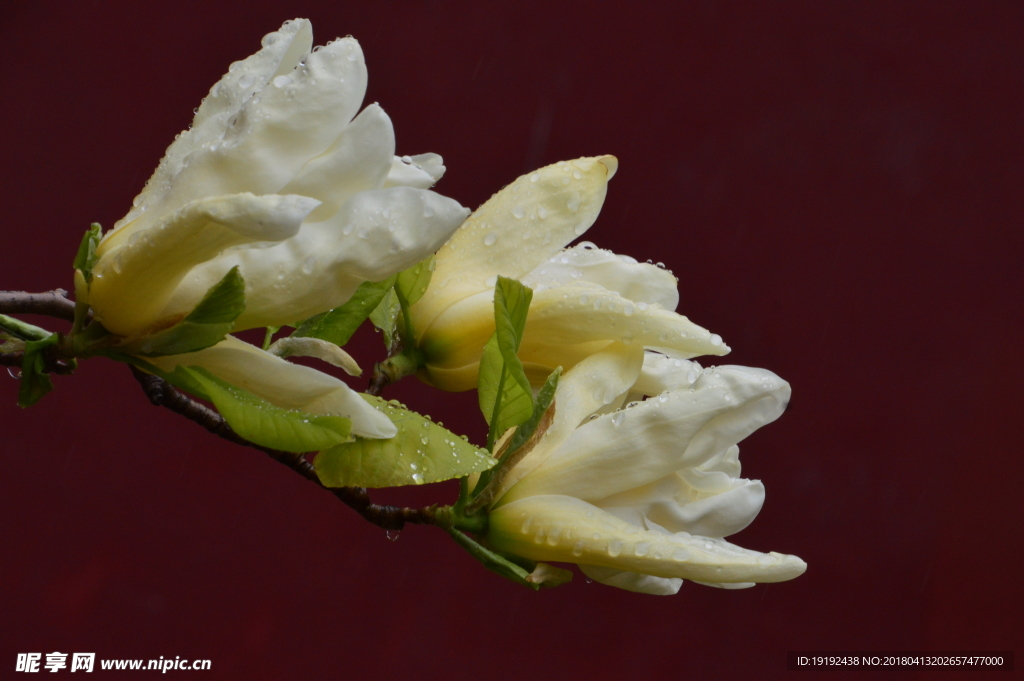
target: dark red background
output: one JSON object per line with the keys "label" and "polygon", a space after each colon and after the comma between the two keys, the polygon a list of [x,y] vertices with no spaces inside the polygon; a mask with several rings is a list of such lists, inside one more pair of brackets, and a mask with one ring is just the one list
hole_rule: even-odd
{"label": "dark red background", "polygon": [[[786,650],[1021,650],[1021,348],[1024,7],[1018,3],[553,3],[373,3],[7,2],[0,7],[0,54],[4,92],[0,115],[0,289],[71,287],[71,260],[83,229],[94,219],[108,227],[124,213],[172,138],[228,64],[257,50],[260,37],[294,16],[310,16],[319,42],[350,33],[361,41],[370,68],[368,102],[379,101],[395,121],[400,153],[440,152],[449,169],[438,190],[473,208],[527,169],[578,156],[615,153],[621,161],[602,216],[585,238],[642,260],[664,261],[680,277],[681,312],[721,335],[735,349],[727,362],[771,368],[794,385],[790,412],[743,444],[744,474],[765,480],[768,500],[758,520],[734,540],[745,547],[799,554],[810,568],[796,581],[731,593],[687,583],[676,597],[649,597],[584,582],[534,594],[484,571],[437,529],[411,526],[395,544],[334,499],[258,453],[222,443],[168,412],[149,406],[124,367],[92,359],[29,412],[15,407],[17,381],[0,379],[0,677],[12,674],[16,652],[95,651],[99,657],[209,657],[214,669],[202,678],[691,678],[786,677]],[[482,432],[473,394],[441,395],[409,380],[391,392],[478,439]],[[453,500],[453,487],[442,485],[381,495],[418,504]],[[355,352],[365,367],[383,354],[377,337],[366,332]],[[880,672],[872,678],[941,678],[942,672]]]}

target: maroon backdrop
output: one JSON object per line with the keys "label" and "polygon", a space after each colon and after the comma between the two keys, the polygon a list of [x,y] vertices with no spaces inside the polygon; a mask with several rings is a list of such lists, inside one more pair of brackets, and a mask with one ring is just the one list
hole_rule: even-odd
{"label": "maroon backdrop", "polygon": [[[449,169],[438,190],[473,208],[527,169],[578,156],[614,153],[621,160],[603,214],[585,238],[642,260],[664,261],[680,277],[681,311],[735,348],[727,362],[770,368],[794,385],[789,412],[743,444],[744,474],[764,481],[769,494],[762,514],[735,542],[751,548],[796,553],[810,565],[796,581],[731,592],[688,584],[674,597],[643,596],[577,580],[558,589],[535,594],[488,573],[434,528],[409,527],[394,544],[336,500],[258,453],[218,441],[173,414],[149,406],[124,366],[93,359],[28,412],[15,407],[17,382],[2,376],[0,389],[0,676],[9,677],[17,652],[94,651],[102,658],[211,658],[210,678],[568,678],[785,677],[787,649],[1021,650],[1021,544],[1021,260],[1024,6],[1017,3],[538,3],[516,8],[490,3],[216,2],[5,2],[0,9],[4,102],[0,109],[0,290],[71,287],[71,258],[89,221],[110,225],[124,214],[166,147],[228,64],[258,49],[260,37],[294,16],[311,17],[319,43],[349,33],[360,39],[370,68],[368,102],[379,101],[395,122],[400,153],[441,152]],[[473,394],[439,395],[410,379],[391,392],[479,440],[482,432]],[[379,495],[416,504],[454,499],[450,483]],[[382,355],[379,337],[364,333],[355,350],[365,367]],[[938,672],[881,672],[877,678],[941,678]]]}

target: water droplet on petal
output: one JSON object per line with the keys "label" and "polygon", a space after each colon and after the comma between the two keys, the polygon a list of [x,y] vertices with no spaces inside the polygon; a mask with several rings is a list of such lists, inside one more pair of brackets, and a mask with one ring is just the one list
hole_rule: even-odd
{"label": "water droplet on petal", "polygon": [[714,346],[720,346],[722,343],[722,339],[720,335],[716,334],[711,334],[709,339],[710,343]]}
{"label": "water droplet on petal", "polygon": [[281,88],[291,84],[292,80],[289,76],[285,75],[279,75],[273,79],[273,85],[279,88]]}
{"label": "water droplet on petal", "polygon": [[386,538],[390,541],[394,542],[398,540],[400,536],[400,530],[386,530]]}
{"label": "water droplet on petal", "polygon": [[316,264],[316,260],[315,256],[308,256],[303,262],[301,269],[302,272],[307,275],[311,274],[314,270]]}
{"label": "water droplet on petal", "polygon": [[422,474],[417,473],[412,475],[412,479],[417,485],[425,483],[424,482],[424,478]]}
{"label": "water droplet on petal", "polygon": [[244,89],[248,88],[253,85],[255,81],[254,77],[250,74],[246,74],[241,76],[238,82],[239,87]]}
{"label": "water droplet on petal", "polygon": [[608,545],[607,552],[610,557],[616,557],[621,554],[623,543],[619,540],[612,540]]}
{"label": "water droplet on petal", "polygon": [[623,421],[626,415],[622,412],[617,412],[610,418],[611,422],[614,427],[618,427]]}
{"label": "water droplet on petal", "polygon": [[22,376],[22,372],[20,369],[13,367],[7,367],[7,372],[12,378],[16,379],[20,379]]}
{"label": "water droplet on petal", "polygon": [[511,212],[514,217],[518,219],[525,218],[526,212],[523,206],[518,205],[513,208]]}
{"label": "water droplet on petal", "polygon": [[483,242],[485,246],[491,246],[495,244],[498,237],[496,232],[492,232],[486,235]]}
{"label": "water droplet on petal", "polygon": [[540,174],[536,172],[532,174],[531,173],[530,179],[529,177],[531,183],[536,183],[540,178]]}
{"label": "water droplet on petal", "polygon": [[635,555],[639,556],[643,556],[647,555],[650,550],[650,543],[646,542],[637,542],[634,547],[634,551]]}

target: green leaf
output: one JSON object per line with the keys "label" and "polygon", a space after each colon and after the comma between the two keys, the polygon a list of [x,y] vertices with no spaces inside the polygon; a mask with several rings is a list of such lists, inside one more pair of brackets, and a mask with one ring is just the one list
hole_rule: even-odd
{"label": "green leaf", "polygon": [[398,428],[398,435],[389,439],[373,439],[357,437],[354,442],[340,445],[319,452],[314,461],[314,466],[323,484],[330,487],[353,486],[377,488],[436,482],[485,470],[496,464],[486,451],[473,445],[441,426],[418,414],[377,397],[363,394],[363,398],[388,416]]}
{"label": "green leaf", "polygon": [[[561,372],[561,366],[552,372],[538,392],[532,412],[528,419],[521,423],[509,440],[500,458],[499,465],[481,474],[475,489],[474,499],[484,492],[495,475],[503,476],[522,459],[537,442],[530,444],[527,450],[521,451],[534,436],[542,437],[548,425],[538,434],[538,428],[544,420],[544,416],[554,399]],[[470,505],[479,507],[480,501]],[[482,503],[490,503],[489,497]],[[487,490],[492,494],[494,490]]]}
{"label": "green leaf", "polygon": [[47,347],[55,345],[59,340],[58,334],[52,334],[45,339],[26,341],[23,355],[21,381],[17,404],[21,407],[26,408],[36,403],[54,387],[48,375],[44,371],[45,367],[44,354]]}
{"label": "green leaf", "polygon": [[517,355],[521,342],[533,291],[517,281],[503,277],[498,277],[494,295],[495,333],[485,346],[480,366],[478,384],[478,401],[485,418],[491,427],[489,445],[509,428],[519,425],[528,419],[533,411],[532,392],[522,364]]}
{"label": "green leaf", "polygon": [[[195,366],[186,367],[178,366],[172,375],[173,382],[187,391],[212,402],[231,427],[244,438],[260,445],[284,451],[299,453],[327,448],[351,440],[351,422],[347,417],[315,415],[297,410],[288,410],[273,405],[250,392],[221,380],[203,368]],[[201,390],[194,389],[197,383]]]}
{"label": "green leaf", "polygon": [[344,346],[362,323],[376,308],[395,283],[396,276],[392,276],[381,282],[365,282],[358,287],[350,300],[343,305],[328,312],[306,319],[300,323],[291,336],[317,338],[331,342],[339,346]]}
{"label": "green leaf", "polygon": [[371,321],[384,335],[385,346],[390,350],[396,337],[398,316],[401,311],[401,306],[394,288],[389,288],[378,305],[369,315]]}
{"label": "green leaf", "polygon": [[100,223],[92,223],[89,228],[85,233],[79,247],[75,258],[73,262],[73,267],[78,270],[82,271],[84,277],[87,284],[91,283],[92,275],[92,270],[97,260],[95,253],[96,249],[102,237],[102,229]]}
{"label": "green leaf", "polygon": [[245,310],[245,283],[238,266],[234,266],[215,286],[211,287],[200,302],[183,321],[197,324],[221,324],[232,323]]}
{"label": "green leaf", "polygon": [[245,309],[244,280],[236,265],[217,284],[210,288],[202,300],[184,320],[165,330],[125,344],[124,348],[130,352],[146,356],[159,356],[179,354],[197,351],[217,344],[233,329],[235,320]]}
{"label": "green leaf", "polygon": [[535,590],[539,590],[541,584],[529,581],[531,571],[526,569],[493,551],[484,547],[471,538],[454,528],[445,528],[457,543],[488,569],[506,578]]}
{"label": "green leaf", "polygon": [[397,274],[395,286],[399,294],[405,298],[406,304],[410,306],[416,303],[424,294],[428,287],[435,267],[434,256],[432,255],[413,266]]}

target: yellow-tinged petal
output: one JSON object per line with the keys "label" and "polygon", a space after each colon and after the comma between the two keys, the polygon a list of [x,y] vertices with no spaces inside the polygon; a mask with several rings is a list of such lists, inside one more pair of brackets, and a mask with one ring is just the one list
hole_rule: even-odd
{"label": "yellow-tinged petal", "polygon": [[542,465],[559,446],[564,443],[584,419],[625,392],[635,381],[643,362],[643,353],[640,347],[629,347],[614,342],[604,351],[589,356],[560,378],[555,401],[555,416],[544,436],[531,451],[508,473],[494,498],[499,498],[517,482]]}
{"label": "yellow-tinged petal", "polygon": [[[604,347],[598,343],[618,342],[657,348],[678,358],[706,355],[724,355],[730,351],[719,336],[691,322],[685,317],[652,304],[634,302],[599,286],[578,284],[534,291],[519,356],[525,364],[537,364],[537,374],[544,376],[559,365],[568,370],[588,354]],[[494,331],[493,308],[493,288],[464,299],[443,311],[433,322],[422,337],[421,346],[428,365],[428,373],[433,384],[448,390],[475,388],[475,367],[482,355],[482,348]],[[442,372],[465,368],[470,369],[449,377]]]}
{"label": "yellow-tinged petal", "polygon": [[275,405],[286,409],[297,409],[318,415],[336,415],[351,418],[353,434],[370,438],[391,438],[397,433],[397,429],[387,417],[364,400],[355,391],[338,379],[308,367],[290,363],[268,352],[229,336],[224,341],[210,348],[196,352],[155,358],[148,360],[164,371],[171,372],[178,366],[200,366],[223,380],[249,391]]}
{"label": "yellow-tinged petal", "polygon": [[255,196],[249,193],[195,200],[144,231],[137,232],[120,247],[106,250],[95,265],[88,300],[98,318],[110,332],[127,337],[146,329],[170,316],[187,314],[217,280],[206,283],[183,301],[179,309],[164,309],[175,289],[195,265],[209,260],[230,247],[248,243],[281,241],[296,234],[303,220],[320,203],[314,199],[292,195]]}
{"label": "yellow-tinged petal", "polygon": [[491,511],[489,522],[488,539],[493,548],[538,561],[582,563],[666,578],[678,578],[720,583],[779,582],[797,577],[806,570],[806,564],[796,556],[750,551],[724,541],[683,533],[668,534],[639,528],[574,497],[549,495],[524,498]]}
{"label": "yellow-tinged petal", "polygon": [[594,222],[603,204],[608,182],[618,164],[613,156],[605,156],[558,163],[522,176],[500,191],[473,213],[437,254],[435,271],[430,289],[412,308],[420,337],[439,314],[454,302],[493,289],[497,275],[519,279],[556,253],[587,230]]}

